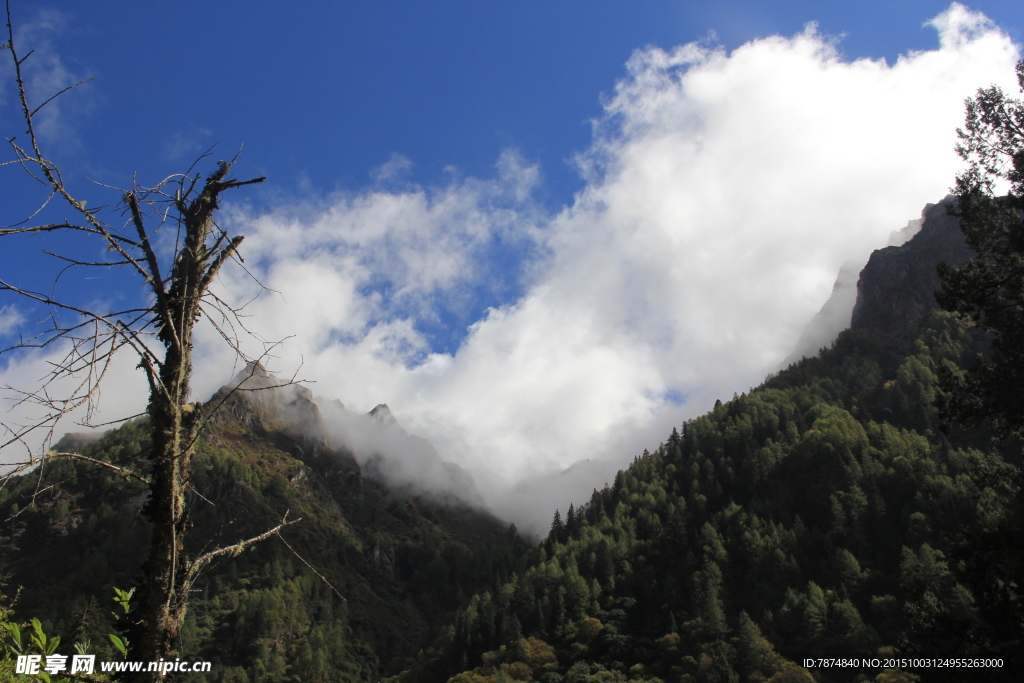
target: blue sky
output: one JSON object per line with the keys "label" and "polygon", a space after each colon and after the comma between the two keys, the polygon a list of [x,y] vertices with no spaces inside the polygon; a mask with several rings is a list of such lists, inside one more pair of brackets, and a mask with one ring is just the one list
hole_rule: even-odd
{"label": "blue sky", "polygon": [[[282,339],[276,369],[289,374],[300,364],[314,391],[362,411],[388,401],[399,420],[474,473],[499,509],[509,483],[586,459],[619,464],[663,439],[671,427],[774,372],[827,296],[840,265],[863,259],[951,186],[958,163],[952,151],[964,97],[995,81],[1012,90],[1024,11],[1016,1],[964,6],[938,2],[819,3],[547,2],[304,2],[132,3],[13,3],[22,48],[35,47],[39,91],[82,77],[96,80],[63,97],[47,122],[44,142],[78,192],[93,204],[111,201],[84,178],[124,187],[134,171],[146,183],[183,169],[212,144],[219,159],[244,146],[237,174],[268,176],[265,185],[238,192],[224,208],[225,225],[248,236],[243,251],[252,270],[279,293],[260,297],[249,312],[263,338]],[[137,298],[138,284],[115,276],[90,281],[70,275],[61,283],[66,296],[104,304]],[[0,257],[4,274],[43,287],[53,273],[28,241],[7,247]],[[211,336],[200,336],[197,395],[225,382],[232,360]],[[105,396],[104,419],[132,413],[143,398],[129,362]],[[18,221],[32,200],[28,186],[6,168],[0,220]],[[0,334],[26,333],[38,311],[0,299]],[[31,382],[44,356],[9,358],[2,383]],[[240,271],[229,271],[219,287],[240,302],[258,293]],[[18,134],[9,82],[0,91],[0,128]],[[586,494],[605,470],[598,468],[576,484]]]}
{"label": "blue sky", "polygon": [[[543,166],[547,199],[555,207],[568,202],[582,182],[566,160],[590,143],[590,120],[601,115],[600,99],[624,73],[624,64],[634,50],[651,44],[665,48],[707,38],[729,49],[770,34],[793,35],[814,20],[823,34],[843,37],[838,47],[846,57],[884,57],[891,62],[908,51],[935,47],[935,33],[922,24],[946,8],[946,2],[771,3],[593,2],[517,3],[443,2],[295,2],[285,8],[274,2],[181,2],[171,8],[143,3],[97,2],[85,9],[80,3],[14,3],[15,21],[32,22],[44,8],[62,15],[61,28],[48,34],[70,73],[98,78],[87,93],[68,99],[64,106],[85,116],[72,127],[83,146],[81,162],[113,180],[129,169],[160,171],[214,142],[230,150],[246,145],[245,164],[273,179],[264,192],[288,194],[308,188],[320,192],[364,186],[373,170],[396,152],[414,161],[414,178],[428,182],[443,179],[452,165],[465,175],[485,175],[502,149],[513,146]],[[1018,41],[1024,13],[1017,2],[993,2],[977,7]]]}

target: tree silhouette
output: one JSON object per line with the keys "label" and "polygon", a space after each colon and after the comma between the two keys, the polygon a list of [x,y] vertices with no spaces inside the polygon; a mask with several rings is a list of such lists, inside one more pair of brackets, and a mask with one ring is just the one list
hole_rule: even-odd
{"label": "tree silhouette", "polygon": [[[947,310],[956,312],[992,336],[992,357],[978,357],[967,372],[946,369],[940,380],[946,395],[942,406],[946,415],[969,424],[990,423],[1011,436],[1024,437],[1024,360],[1024,163],[1024,101],[1007,97],[998,86],[980,89],[976,98],[967,100],[965,129],[958,129],[958,153],[970,166],[956,178],[955,193],[958,201],[952,212],[958,217],[967,242],[977,255],[955,270],[943,264],[939,271],[943,286],[937,300]],[[1024,60],[1015,67],[1020,87],[1024,93]],[[1010,190],[1006,195],[995,196],[1007,182]]]}
{"label": "tree silhouette", "polygon": [[[6,50],[10,58],[25,130],[21,136],[7,138],[14,157],[2,165],[23,170],[42,187],[45,195],[34,212],[18,224],[0,227],[0,238],[7,240],[68,236],[94,241],[110,255],[109,260],[89,260],[72,246],[70,254],[52,251],[53,243],[81,245],[82,240],[50,240],[43,251],[70,269],[128,269],[143,285],[148,300],[144,304],[122,309],[80,305],[60,296],[31,290],[0,274],[0,291],[47,308],[48,328],[1,351],[2,355],[32,349],[56,352],[49,374],[36,388],[18,388],[19,404],[43,410],[26,424],[5,423],[4,449],[22,448],[27,455],[4,474],[5,479],[36,467],[40,478],[49,458],[83,456],[47,450],[59,420],[85,407],[87,424],[116,353],[126,350],[133,352],[149,386],[148,414],[153,446],[132,466],[92,461],[148,483],[149,497],[143,511],[152,522],[151,544],[143,569],[129,635],[132,657],[150,662],[169,656],[185,615],[189,591],[198,574],[211,559],[277,533],[288,521],[256,537],[194,558],[186,555],[184,541],[190,525],[186,496],[189,492],[195,441],[217,407],[190,402],[194,332],[203,318],[215,327],[252,372],[257,372],[259,358],[245,357],[238,343],[244,328],[238,311],[210,290],[227,261],[237,259],[243,236],[229,234],[214,219],[223,195],[230,190],[263,182],[263,176],[241,181],[230,176],[234,161],[220,161],[205,179],[192,168],[147,187],[135,181],[109,206],[89,206],[69,189],[59,167],[42,151],[37,122],[40,111],[56,98],[82,83],[73,84],[37,104],[27,88],[24,66],[33,53],[19,54],[8,5]],[[60,211],[68,211],[71,218],[38,221]],[[168,249],[157,239],[172,234],[175,247]]]}

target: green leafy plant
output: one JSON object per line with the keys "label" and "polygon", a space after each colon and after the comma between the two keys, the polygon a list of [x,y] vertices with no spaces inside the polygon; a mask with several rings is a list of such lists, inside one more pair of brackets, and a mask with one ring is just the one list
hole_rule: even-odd
{"label": "green leafy plant", "polygon": [[[135,592],[135,588],[125,591],[114,586],[115,595],[113,599],[116,604],[121,608],[122,612],[118,613],[116,609],[112,614],[118,620],[126,616],[131,612],[132,608],[130,601]],[[124,658],[127,658],[128,639],[115,634],[108,634],[108,638],[117,650],[121,653]]]}
{"label": "green leafy plant", "polygon": [[[42,680],[50,683],[54,681],[48,672],[41,670],[36,674],[29,676],[13,673],[11,665],[17,657],[27,655],[35,651],[44,659],[55,653],[61,641],[59,636],[50,637],[45,632],[39,619],[33,617],[27,625],[31,630],[27,633],[28,639],[27,643],[21,626],[14,622],[0,622],[3,639],[4,657],[6,668],[0,668],[0,676],[2,681],[21,681]],[[70,683],[70,678],[57,679],[57,683]],[[4,612],[8,616],[11,610],[7,608]]]}
{"label": "green leafy plant", "polygon": [[[16,673],[15,662],[19,656],[39,655],[45,663],[47,657],[55,654],[62,641],[61,637],[47,635],[40,620],[33,617],[28,623],[20,625],[13,621],[3,621],[12,615],[13,610],[5,595],[0,594],[0,657],[0,683],[43,680],[47,683],[70,683],[73,679],[68,677],[52,678],[49,672],[42,669],[37,673],[30,675]],[[124,614],[128,614],[131,610],[130,600],[135,590],[125,591],[115,588],[115,601],[121,608]],[[127,641],[114,634],[109,634],[110,640],[123,655],[127,656]],[[91,643],[88,638],[74,644],[74,652],[79,655],[85,655],[89,653]],[[106,681],[111,680],[104,674],[89,676],[89,680]],[[74,680],[85,680],[79,676]]]}

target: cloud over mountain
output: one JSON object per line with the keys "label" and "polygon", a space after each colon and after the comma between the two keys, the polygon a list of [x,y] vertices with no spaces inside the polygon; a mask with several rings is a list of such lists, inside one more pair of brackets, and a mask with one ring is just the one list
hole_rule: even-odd
{"label": "cloud over mountain", "polygon": [[[443,456],[469,469],[495,501],[508,482],[584,459],[626,458],[662,439],[673,424],[706,410],[714,400],[755,385],[790,352],[802,329],[829,296],[838,268],[848,260],[861,261],[926,204],[944,196],[959,165],[953,149],[964,98],[994,81],[1010,91],[1018,47],[987,19],[956,4],[930,22],[940,36],[938,49],[904,55],[895,63],[842,57],[840,40],[819,34],[811,23],[798,36],[757,39],[729,52],[706,43],[637,50],[594,123],[593,143],[576,160],[588,183],[569,207],[546,215],[531,198],[541,173],[511,151],[502,155],[493,178],[455,181],[445,187],[373,188],[308,207],[257,216],[237,214],[232,223],[249,236],[245,252],[265,285],[280,292],[251,303],[254,324],[269,339],[295,335],[280,348],[282,368],[304,361],[303,374],[320,382],[316,390],[364,410],[386,400],[409,428],[433,442]],[[431,346],[431,321],[497,291],[518,292],[518,297],[495,304],[475,321],[452,353]],[[227,284],[231,293],[256,293],[238,273]]]}
{"label": "cloud over mountain", "polygon": [[[247,306],[248,323],[264,340],[282,340],[271,369],[317,380],[314,392],[363,412],[386,401],[410,432],[428,439],[443,457],[469,470],[496,511],[539,526],[569,500],[523,503],[509,485],[587,458],[619,464],[665,437],[672,426],[759,382],[790,353],[803,328],[828,297],[841,264],[861,261],[925,205],[944,196],[960,164],[953,151],[964,98],[992,82],[1014,92],[1013,69],[1020,49],[984,16],[955,3],[929,23],[938,32],[938,48],[904,55],[897,62],[843,57],[841,40],[819,34],[812,23],[794,37],[762,37],[729,52],[709,42],[637,50],[594,123],[592,144],[574,159],[587,183],[570,204],[552,213],[534,198],[543,187],[542,170],[512,150],[502,153],[490,178],[459,178],[432,188],[404,180],[413,161],[397,155],[380,168],[372,186],[262,213],[229,208],[225,223],[246,237],[246,267],[269,291],[238,269],[223,274],[222,295]],[[207,329],[198,347],[196,393],[203,397],[223,382],[233,362],[217,336]],[[606,468],[587,465],[571,488],[585,490],[604,483]]]}

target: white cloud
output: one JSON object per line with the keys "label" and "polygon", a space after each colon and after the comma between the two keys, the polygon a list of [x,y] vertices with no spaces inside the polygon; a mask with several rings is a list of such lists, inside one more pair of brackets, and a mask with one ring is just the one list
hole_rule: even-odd
{"label": "white cloud", "polygon": [[[540,229],[529,195],[538,171],[509,156],[494,180],[472,180],[440,190],[366,191],[292,218],[277,214],[255,218],[246,247],[287,302],[262,298],[253,315],[277,336],[298,332],[285,346],[282,367],[305,358],[304,375],[318,378],[314,390],[364,410],[386,400],[403,424],[475,474],[501,512],[519,507],[506,496],[508,482],[587,458],[622,462],[664,438],[672,425],[709,409],[714,400],[755,385],[790,352],[804,326],[827,299],[840,266],[886,244],[889,233],[945,194],[960,163],[952,151],[965,97],[994,81],[1012,89],[1017,47],[984,17],[955,4],[930,23],[939,31],[939,49],[905,54],[892,66],[881,60],[843,60],[833,41],[810,26],[792,38],[773,36],[748,43],[730,53],[701,44],[637,50],[595,126],[594,144],[578,158],[588,186]],[[499,246],[496,235],[518,235],[538,246],[523,268],[529,283],[524,295],[477,320],[455,354],[433,354],[417,325],[450,301],[473,296],[489,272],[480,268]],[[516,509],[521,521],[546,523],[552,511],[531,501],[535,517]]]}
{"label": "white cloud", "polygon": [[291,207],[278,213],[255,217],[236,215],[233,222],[246,225],[245,252],[256,259],[270,278],[271,289],[279,279],[289,283],[288,269],[304,270],[321,266],[336,273],[352,287],[387,289],[386,299],[373,299],[372,306],[391,315],[404,309],[422,316],[435,315],[437,307],[456,305],[466,286],[478,287],[489,274],[480,264],[499,246],[516,246],[533,239],[534,229],[524,222],[533,218],[514,205],[523,203],[538,180],[538,173],[513,152],[504,153],[498,163],[498,177],[488,181],[469,179],[435,191],[416,187],[400,192],[373,190],[333,198],[322,207]]}
{"label": "white cloud", "polygon": [[[84,372],[52,378],[53,369],[67,359],[69,345],[56,344],[43,349],[22,349],[17,353],[7,353],[0,357],[0,444],[8,442],[17,432],[26,435],[22,440],[9,445],[0,454],[0,465],[24,461],[27,457],[29,447],[36,456],[41,447],[49,447],[66,432],[92,431],[91,425],[96,425],[100,431],[111,428],[109,423],[120,421],[144,411],[146,403],[145,380],[138,366],[138,357],[125,348],[114,356],[99,389],[91,401],[85,401],[54,422],[52,407],[26,396],[26,392],[37,392],[46,385],[40,396],[59,400],[85,396],[83,389],[88,378]],[[26,430],[34,425],[38,426],[26,434]]]}
{"label": "white cloud", "polygon": [[0,338],[13,334],[25,319],[23,315],[15,305],[0,306]]}
{"label": "white cloud", "polygon": [[999,33],[998,28],[990,19],[980,12],[973,12],[961,3],[953,2],[946,10],[923,24],[935,28],[938,32],[941,46],[959,49],[969,48],[971,43],[977,41],[981,44],[988,38],[997,37]]}
{"label": "white cloud", "polygon": [[[939,48],[905,55],[892,66],[880,60],[847,61],[812,25],[791,39],[775,36],[749,42],[730,53],[702,44],[638,50],[594,125],[594,142],[578,159],[588,184],[563,211],[545,216],[530,198],[541,172],[513,153],[503,154],[493,178],[455,181],[443,188],[381,187],[409,165],[399,156],[383,166],[375,187],[257,216],[237,209],[226,221],[243,235],[246,265],[270,290],[247,306],[248,323],[268,340],[290,337],[278,350],[274,368],[317,380],[312,391],[363,412],[385,401],[405,428],[433,442],[442,456],[469,469],[492,504],[523,527],[543,528],[555,507],[614,477],[614,467],[665,438],[672,425],[708,410],[714,401],[757,384],[790,352],[805,325],[826,300],[842,263],[864,258],[925,205],[944,196],[960,163],[952,151],[965,97],[994,82],[1011,91],[1018,48],[985,18],[954,5],[930,23],[939,31]],[[474,321],[456,352],[434,353],[428,329],[509,291],[517,294]],[[200,398],[228,379],[231,360],[207,330],[200,339],[196,386]],[[594,461],[551,483],[543,497],[527,500],[510,485],[586,458]],[[253,282],[236,269],[223,275],[225,293],[241,303],[259,293]]]}
{"label": "white cloud", "polygon": [[397,180],[406,175],[413,168],[413,163],[408,157],[393,152],[389,160],[373,171],[372,175],[373,179],[380,183]]}
{"label": "white cloud", "polygon": [[[15,16],[15,44],[24,63],[22,69],[30,104],[37,107],[70,86],[83,82],[90,77],[75,72],[65,64],[52,40],[66,32],[70,18],[56,10],[37,10],[29,21],[20,21]],[[47,103],[34,117],[35,129],[43,141],[56,145],[65,150],[80,151],[81,145],[73,130],[75,116],[90,108],[94,100],[80,88],[76,98],[58,97]],[[6,85],[13,82],[14,69],[11,64],[9,54],[5,51],[0,62],[0,122],[20,121],[22,115],[15,88]]]}

